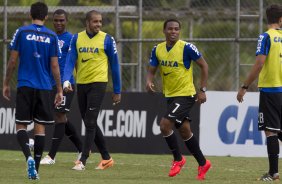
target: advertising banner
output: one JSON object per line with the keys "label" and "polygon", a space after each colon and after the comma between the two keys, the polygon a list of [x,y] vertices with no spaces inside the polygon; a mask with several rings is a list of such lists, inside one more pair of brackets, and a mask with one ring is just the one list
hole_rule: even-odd
{"label": "advertising banner", "polygon": [[[151,154],[170,153],[165,141],[160,132],[159,123],[166,110],[166,103],[162,94],[158,93],[153,94],[143,93],[123,93],[121,103],[113,107],[111,93],[106,93],[98,119],[98,123],[105,137],[108,148],[110,152],[125,153],[138,153]],[[15,94],[13,94],[12,101],[9,102],[0,97],[0,149],[20,149],[16,139],[15,120]],[[83,141],[85,133],[85,128],[81,119],[76,98],[74,98],[71,110],[68,116],[69,121],[75,126]],[[199,138],[199,106],[195,105],[191,113],[192,122],[191,126],[195,136]],[[67,137],[65,136],[59,150],[62,151],[75,151],[75,148]],[[53,126],[46,126],[46,140],[45,151],[50,148],[51,139],[53,131]],[[179,144],[183,153],[189,154],[188,152],[178,133],[177,133]],[[32,139],[33,134],[33,124],[27,128]],[[96,152],[95,147],[94,145],[93,150]]]}
{"label": "advertising banner", "polygon": [[[208,100],[205,104],[201,106],[200,119],[201,120],[200,127],[200,144],[203,154],[215,156],[232,156],[255,157],[267,157],[266,139],[264,132],[258,131],[258,116],[259,94],[258,92],[246,92],[243,103],[239,103],[236,99],[237,92],[207,92],[207,96]],[[282,148],[280,144],[280,151]]]}

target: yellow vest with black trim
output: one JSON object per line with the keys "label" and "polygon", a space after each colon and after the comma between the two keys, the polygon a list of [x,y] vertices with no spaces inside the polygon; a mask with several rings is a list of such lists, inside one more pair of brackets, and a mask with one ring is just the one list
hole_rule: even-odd
{"label": "yellow vest with black trim", "polygon": [[261,71],[259,75],[258,83],[258,87],[282,87],[282,30],[269,29],[266,33],[268,33],[270,37],[270,42],[271,46],[265,62]]}
{"label": "yellow vest with black trim", "polygon": [[104,42],[106,37],[106,33],[101,31],[98,32],[93,38],[89,38],[86,32],[87,31],[83,31],[79,33],[78,32],[78,36],[76,44],[77,54],[78,54],[76,66],[77,71],[76,78],[76,83],[79,84],[86,84],[96,82],[108,82],[108,58],[105,52],[104,47]]}
{"label": "yellow vest with black trim", "polygon": [[188,96],[192,96],[196,94],[195,88],[193,82],[193,63],[192,61],[189,69],[185,68],[183,60],[184,47],[187,42],[180,40],[178,40],[172,48],[168,52],[166,46],[166,42],[159,43],[156,47],[156,56],[158,60],[162,79],[163,87],[163,92],[166,98],[167,97]]}

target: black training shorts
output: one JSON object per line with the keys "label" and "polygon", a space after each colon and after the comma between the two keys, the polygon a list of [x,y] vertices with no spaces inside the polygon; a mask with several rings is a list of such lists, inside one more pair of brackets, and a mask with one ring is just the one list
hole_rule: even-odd
{"label": "black training shorts", "polygon": [[28,87],[20,87],[17,89],[16,104],[16,123],[19,124],[25,124],[27,125],[32,123],[33,121],[37,123],[45,125],[46,124],[52,124],[54,123],[53,114],[54,100],[52,97],[52,91],[50,90],[41,90]]}
{"label": "black training shorts", "polygon": [[187,119],[190,123],[191,121],[191,120],[189,116],[191,109],[195,103],[196,96],[184,96],[182,97],[173,97],[167,98],[167,111],[164,117],[174,122],[175,122],[175,127],[178,128],[181,126],[185,119]]}
{"label": "black training shorts", "polygon": [[[72,85],[72,87],[73,91],[69,92],[65,92],[64,90],[63,95],[63,99],[61,105],[57,107],[54,107],[55,112],[57,112],[66,113],[70,111],[70,109],[73,97],[75,93],[75,85]],[[55,96],[57,92],[57,90],[56,86],[54,86],[52,92],[53,97],[53,101],[55,100]]]}
{"label": "black training shorts", "polygon": [[258,129],[261,130],[266,130],[270,131],[277,132],[281,131],[282,123],[282,117],[281,119],[282,111],[282,93],[272,93],[260,92],[259,112],[258,117]]}

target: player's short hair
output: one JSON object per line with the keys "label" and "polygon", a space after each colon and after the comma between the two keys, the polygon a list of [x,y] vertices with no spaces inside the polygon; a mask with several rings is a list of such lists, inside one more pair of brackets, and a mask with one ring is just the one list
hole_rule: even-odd
{"label": "player's short hair", "polygon": [[279,20],[282,16],[282,6],[277,4],[273,4],[269,6],[268,6],[266,10],[267,21],[269,25],[270,24],[279,23]]}
{"label": "player's short hair", "polygon": [[102,15],[101,14],[101,13],[95,10],[92,10],[86,13],[86,18],[85,19],[86,21],[90,21],[91,19],[92,14]]}
{"label": "player's short hair", "polygon": [[33,20],[39,20],[43,21],[46,17],[48,14],[48,7],[45,3],[41,2],[37,2],[32,4],[30,10],[30,14]]}
{"label": "player's short hair", "polygon": [[58,9],[54,11],[53,16],[56,14],[57,15],[63,15],[61,14],[65,15],[66,20],[68,20],[68,15],[66,11],[62,9]]}
{"label": "player's short hair", "polygon": [[168,19],[164,22],[163,29],[165,29],[169,21],[170,22],[177,22],[179,24],[179,28],[181,28],[181,24],[179,20],[175,19],[171,18],[173,19]]}

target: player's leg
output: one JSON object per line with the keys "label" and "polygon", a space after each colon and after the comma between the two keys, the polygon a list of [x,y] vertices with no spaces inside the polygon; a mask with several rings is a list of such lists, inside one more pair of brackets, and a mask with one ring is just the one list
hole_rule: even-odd
{"label": "player's leg", "polygon": [[[269,166],[269,171],[265,174],[258,179],[264,181],[273,180],[279,180],[278,162],[279,158],[279,143],[277,133],[281,131],[281,107],[282,95],[278,93],[268,93],[260,92],[259,115],[259,122],[258,124],[259,130],[264,131],[266,136],[267,150],[268,154]],[[277,112],[278,113],[273,113],[273,112]]]}
{"label": "player's leg", "polygon": [[[87,93],[85,93],[89,90],[89,86],[86,84],[77,84],[77,97],[80,113],[83,120],[85,119],[85,115],[87,110]],[[75,166],[71,169],[76,170],[84,170],[85,168],[84,162],[83,164],[82,161],[85,160],[85,162],[88,157],[86,152],[83,159],[82,157],[77,161],[75,162]],[[86,135],[83,142],[83,148],[85,147],[86,143]],[[84,150],[85,149],[82,149],[82,155]],[[84,124],[85,126],[85,122],[84,120]],[[86,133],[87,135],[87,132]],[[89,155],[89,152],[88,153]]]}
{"label": "player's leg", "polygon": [[[278,134],[278,138],[282,143],[282,132],[279,132]],[[281,122],[281,124],[282,124],[282,123]],[[282,128],[282,125],[281,126]]]}
{"label": "player's leg", "polygon": [[75,128],[72,123],[68,122],[70,121],[68,120],[65,127],[65,133],[66,135],[74,145],[77,150],[78,154],[77,160],[79,160],[81,157],[82,152],[82,148],[83,144]]}
{"label": "player's leg", "polygon": [[34,126],[34,155],[35,165],[37,173],[39,173],[39,166],[42,155],[44,150],[45,140],[45,125],[43,124],[39,124],[39,123],[35,121]]}
{"label": "player's leg", "polygon": [[27,164],[27,170],[28,178],[31,179],[36,179],[37,173],[35,167],[35,162],[31,154],[30,148],[29,145],[29,138],[27,132],[27,125],[32,123],[32,116],[31,118],[33,103],[33,98],[34,90],[30,88],[26,87],[21,87],[17,89],[16,104],[16,124],[17,140],[21,148],[26,160]]}
{"label": "player's leg", "polygon": [[[80,160],[83,165],[83,167],[86,163],[87,158],[89,157],[89,153],[94,142],[95,134],[96,134],[97,120],[100,108],[105,92],[106,87],[106,83],[102,82],[98,82],[100,83],[83,84],[85,85],[78,84],[77,86],[78,92],[77,91],[78,97],[78,101],[81,113],[82,118],[83,118],[86,130],[83,148],[82,153]],[[76,169],[76,165],[73,169],[77,170],[81,170],[80,169]],[[82,165],[79,163],[75,164],[78,165]]]}
{"label": "player's leg", "polygon": [[96,131],[96,135],[94,141],[100,153],[103,160],[109,160],[111,157],[108,151],[107,152],[106,144],[103,134],[99,126],[97,126]]}
{"label": "player's leg", "polygon": [[190,124],[188,120],[186,120],[188,119],[184,120],[181,126],[178,130],[182,138],[183,139],[186,146],[197,161],[199,165],[200,166],[201,166],[205,165],[206,161],[206,160],[199,146],[198,140],[197,139],[193,134],[191,130]]}
{"label": "player's leg", "polygon": [[54,164],[55,162],[55,157],[61,143],[65,133],[65,126],[67,121],[66,114],[62,112],[55,112],[55,123],[53,135],[52,140],[51,147],[49,151],[48,156],[41,160],[41,164]]}
{"label": "player's leg", "polygon": [[[51,164],[55,164],[55,157],[58,150],[60,144],[63,138],[65,130],[65,125],[67,120],[66,117],[65,108],[67,101],[66,95],[64,93],[63,98],[63,100],[60,106],[56,107],[57,108],[54,107],[55,116],[54,114],[55,123],[52,140],[51,147],[48,154],[40,161],[40,164],[44,164],[48,165]],[[54,99],[57,91],[56,86],[54,86],[52,92],[52,98]]]}
{"label": "player's leg", "polygon": [[85,127],[86,127],[85,143],[83,149],[81,160],[83,164],[89,156],[89,152],[94,142],[94,139],[96,135],[96,130],[98,126],[97,124],[97,120],[100,109],[105,93],[106,87],[106,83],[102,82],[99,82],[95,83],[87,84],[88,88],[87,93],[87,106],[84,118]]}
{"label": "player's leg", "polygon": [[16,124],[17,140],[19,144],[26,159],[27,160],[31,155],[31,153],[29,145],[29,138],[27,132],[27,125],[20,124]]}
{"label": "player's leg", "polygon": [[189,113],[191,109],[195,103],[195,96],[190,96],[186,97],[178,97],[174,98],[174,100],[171,106],[172,111],[171,112],[168,116],[171,120],[175,122],[175,126],[178,130],[187,147],[191,153],[197,161],[199,165],[198,170],[198,174],[197,179],[201,180],[205,178],[205,174],[208,170],[210,167],[210,161],[206,160],[199,146],[198,140],[196,138],[193,134],[190,127],[190,122]]}
{"label": "player's leg", "polygon": [[[76,131],[74,126],[70,123],[69,118],[68,120],[66,116],[66,118],[65,133],[70,140],[74,145],[76,148],[79,154],[81,155],[82,149],[82,142],[77,132]],[[72,85],[72,87],[73,91],[71,93],[67,93],[65,94],[66,98],[65,112],[68,113],[70,110],[72,100],[75,93],[75,85]],[[79,158],[80,160],[80,157]]]}
{"label": "player's leg", "polygon": [[180,151],[176,135],[174,131],[173,132],[173,128],[175,124],[175,118],[177,118],[177,114],[176,112],[178,108],[178,104],[175,104],[175,102],[176,98],[171,98],[167,100],[167,111],[163,118],[161,119],[160,124],[160,129],[163,136],[167,144],[173,155],[173,160],[171,168],[169,174],[170,177],[177,176],[175,175],[179,174],[182,168],[186,162],[185,158],[182,155]]}
{"label": "player's leg", "polygon": [[197,178],[198,180],[202,180],[205,179],[205,175],[209,169],[210,169],[211,165],[210,161],[205,158],[200,148],[199,143],[197,139],[193,134],[191,130],[190,124],[188,120],[187,119],[183,121],[182,125],[178,129],[182,138],[183,139],[186,146],[190,152],[194,157],[198,163],[198,174]]}
{"label": "player's leg", "polygon": [[101,161],[96,168],[97,169],[101,169],[103,170],[113,166],[114,165],[114,161],[111,157],[106,147],[106,143],[103,135],[101,130],[98,125],[96,128],[96,135],[94,141],[101,155],[102,159]]}
{"label": "player's leg", "polygon": [[43,152],[45,144],[45,125],[53,125],[55,121],[54,120],[54,115],[53,106],[54,108],[52,91],[46,90],[36,90],[36,92],[34,96],[36,100],[35,99],[34,106],[34,110],[33,114],[35,125],[34,133],[35,137],[34,150],[34,156],[36,167],[37,173],[39,170],[39,166],[40,162]]}
{"label": "player's leg", "polygon": [[160,129],[162,134],[165,139],[165,140],[173,155],[174,159],[174,161],[180,161],[182,158],[182,156],[180,152],[178,143],[176,135],[173,130],[174,123],[171,121],[165,118],[162,118],[160,122]]}

